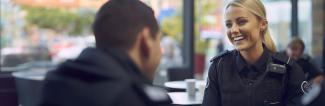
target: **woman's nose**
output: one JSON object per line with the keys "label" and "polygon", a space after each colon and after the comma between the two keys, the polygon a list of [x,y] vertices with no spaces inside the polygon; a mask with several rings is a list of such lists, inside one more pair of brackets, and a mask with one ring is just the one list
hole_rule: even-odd
{"label": "woman's nose", "polygon": [[237,35],[239,33],[239,29],[237,25],[233,25],[231,28],[231,30],[230,30],[232,35]]}

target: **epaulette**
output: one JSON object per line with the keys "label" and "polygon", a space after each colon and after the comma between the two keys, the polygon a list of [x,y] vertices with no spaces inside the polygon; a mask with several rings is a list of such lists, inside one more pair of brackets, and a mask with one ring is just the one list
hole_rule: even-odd
{"label": "epaulette", "polygon": [[291,66],[293,66],[294,60],[293,62],[292,58],[289,57],[282,53],[275,53],[275,55],[274,53],[272,57],[277,60],[284,64]]}
{"label": "epaulette", "polygon": [[217,60],[221,57],[222,57],[231,53],[232,52],[228,50],[224,50],[226,51],[223,51],[216,56],[211,59],[210,62],[216,61]]}

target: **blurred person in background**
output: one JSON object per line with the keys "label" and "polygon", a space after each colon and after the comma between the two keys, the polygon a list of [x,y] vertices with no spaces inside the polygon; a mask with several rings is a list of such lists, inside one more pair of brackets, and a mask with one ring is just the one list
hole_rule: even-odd
{"label": "blurred person in background", "polygon": [[161,33],[163,34],[162,36],[161,43],[162,53],[162,57],[161,64],[163,69],[167,69],[173,67],[181,66],[182,64],[182,59],[180,55],[181,55],[180,48],[179,48],[177,43],[171,36],[166,34],[167,33]]}
{"label": "blurred person in background", "polygon": [[222,39],[218,39],[218,42],[216,48],[218,54],[224,51],[225,49],[224,48],[224,44]]}
{"label": "blurred person in background", "polygon": [[306,55],[303,54],[305,49],[305,45],[303,41],[302,40],[298,38],[294,38],[288,45],[285,52],[287,55],[288,56],[295,60],[302,69],[304,71],[306,78],[307,81],[310,81],[314,83],[320,83],[322,79],[323,81],[322,71],[314,64],[310,61],[312,60],[310,56]]}
{"label": "blurred person in background", "polygon": [[300,104],[300,98],[303,93],[300,87],[304,79],[304,74],[300,67],[293,61],[283,54],[277,52],[274,44],[268,31],[268,23],[264,6],[260,0],[232,0],[226,5],[225,12],[225,25],[228,38],[235,48],[235,50],[223,52],[211,60],[212,63],[209,70],[207,83],[204,95],[203,106],[294,106]]}
{"label": "blurred person in background", "polygon": [[160,41],[161,37],[159,27],[154,15],[153,10],[142,2],[138,0],[110,0],[101,7],[97,14],[93,27],[96,43],[96,48],[86,48],[76,59],[66,61],[53,71],[49,72],[46,77],[42,93],[41,106],[152,106],[169,105],[171,101],[164,89],[163,90],[152,85],[152,80],[161,55],[160,46]]}

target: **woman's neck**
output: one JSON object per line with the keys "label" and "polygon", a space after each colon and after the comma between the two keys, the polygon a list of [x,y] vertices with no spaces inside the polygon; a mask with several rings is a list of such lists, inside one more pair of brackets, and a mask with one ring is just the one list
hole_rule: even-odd
{"label": "woman's neck", "polygon": [[256,45],[248,49],[240,51],[241,56],[243,57],[247,64],[248,63],[250,65],[251,65],[257,62],[257,61],[262,55],[264,50],[262,44],[260,45]]}

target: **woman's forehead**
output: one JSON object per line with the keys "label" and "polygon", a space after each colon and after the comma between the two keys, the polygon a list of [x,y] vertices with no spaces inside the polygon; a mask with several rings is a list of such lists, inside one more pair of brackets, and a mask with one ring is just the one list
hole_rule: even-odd
{"label": "woman's forehead", "polygon": [[250,12],[246,9],[238,6],[230,6],[226,9],[225,14],[225,18],[228,19],[236,18],[241,17],[251,17],[251,16]]}

